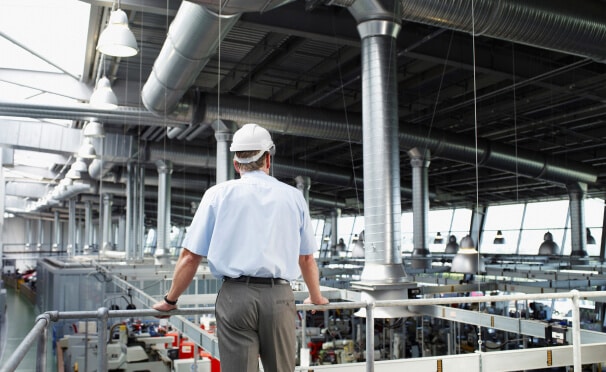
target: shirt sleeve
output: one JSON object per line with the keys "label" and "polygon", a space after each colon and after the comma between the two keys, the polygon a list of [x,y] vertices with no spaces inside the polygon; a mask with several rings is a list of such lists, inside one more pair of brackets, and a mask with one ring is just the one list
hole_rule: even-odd
{"label": "shirt sleeve", "polygon": [[307,204],[301,193],[297,189],[297,202],[300,207],[302,216],[302,224],[300,230],[301,238],[300,255],[309,255],[315,253],[317,250],[317,245],[314,233],[314,231],[309,211]]}
{"label": "shirt sleeve", "polygon": [[214,202],[214,193],[209,189],[204,195],[184,238],[182,245],[193,253],[203,256],[207,256],[210,244],[212,233],[216,219],[216,216]]}

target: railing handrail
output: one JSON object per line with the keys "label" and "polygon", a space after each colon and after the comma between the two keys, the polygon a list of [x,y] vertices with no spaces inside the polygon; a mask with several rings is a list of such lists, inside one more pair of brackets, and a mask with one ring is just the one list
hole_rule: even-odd
{"label": "railing handrail", "polygon": [[[393,300],[382,300],[366,302],[335,302],[324,305],[302,304],[296,304],[296,310],[301,311],[338,309],[351,309],[366,308],[366,318],[372,320],[373,309],[377,307],[410,306],[423,305],[443,305],[471,303],[550,299],[570,299],[573,303],[573,317],[572,321],[573,329],[573,361],[575,370],[581,370],[581,352],[579,299],[604,297],[604,293],[600,291],[582,292],[574,289],[568,292],[549,293],[501,295],[493,296],[428,298]],[[214,313],[215,307],[202,307],[179,308],[169,312],[162,312],[151,309],[112,310],[102,307],[95,311],[48,311],[38,316],[32,328],[8,360],[5,365],[1,367],[0,372],[15,371],[27,353],[37,340],[40,346],[40,337],[46,337],[47,329],[51,322],[55,322],[63,319],[91,319],[95,318],[102,323],[98,328],[98,339],[106,339],[107,323],[108,318],[153,317],[168,315],[189,315],[210,314]],[[374,354],[373,337],[367,337],[367,354],[366,359],[367,371],[373,371]],[[98,358],[99,371],[106,371],[106,343],[99,343]],[[367,321],[367,335],[374,333],[374,321]],[[46,358],[46,355],[38,355],[38,358]],[[45,364],[38,361],[39,366]]]}

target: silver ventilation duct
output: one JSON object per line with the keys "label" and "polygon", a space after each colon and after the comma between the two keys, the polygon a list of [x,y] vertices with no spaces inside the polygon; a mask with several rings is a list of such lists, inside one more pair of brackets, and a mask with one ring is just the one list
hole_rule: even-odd
{"label": "silver ventilation duct", "polygon": [[431,253],[427,247],[429,203],[428,190],[428,168],[430,164],[430,151],[414,148],[407,152],[411,158],[410,162],[412,170],[412,188],[413,192],[412,196],[413,218],[413,251],[411,255],[412,267],[416,269],[425,269],[431,267]]}
{"label": "silver ventilation duct", "polygon": [[587,185],[582,183],[576,183],[567,185],[569,196],[569,204],[571,227],[571,256],[576,257],[587,257],[588,255],[586,248],[586,231],[585,222],[584,201],[587,190]]}
{"label": "silver ventilation duct", "polygon": [[204,6],[187,1],[183,1],[169,29],[167,38],[154,65],[152,72],[142,90],[141,97],[146,108],[152,112],[161,115],[171,113],[176,110],[179,102],[186,92],[193,84],[196,78],[212,56],[220,43],[239,18],[241,14],[225,15],[220,15],[208,9]]}
{"label": "silver ventilation duct", "polygon": [[37,250],[41,250],[42,247],[44,243],[44,235],[43,220],[40,218],[38,218],[37,223],[37,242],[36,246]]}
{"label": "silver ventilation duct", "polygon": [[465,0],[401,0],[401,19],[464,32],[471,32],[475,28],[475,34],[580,56],[589,58],[602,62],[606,62],[606,25],[603,18],[606,13],[606,3],[595,0],[578,1],[562,0],[474,0],[472,18],[472,2]]}
{"label": "silver ventilation duct", "polygon": [[[253,121],[265,127],[272,132],[285,133],[291,135],[361,143],[362,137],[361,116],[349,115],[347,120],[342,112],[291,105],[273,103],[261,100],[221,95],[221,118],[239,123]],[[547,157],[539,152],[515,147],[486,140],[479,139],[477,145],[479,165],[522,176],[563,184],[574,182],[595,183],[598,175],[595,169],[582,163],[569,161],[563,157]],[[476,164],[476,149],[474,139],[469,137],[441,130],[420,125],[404,125],[399,134],[399,146],[402,152],[414,147],[426,148],[436,157],[440,157],[469,164]],[[36,110],[37,118],[86,120],[92,115],[103,114],[104,111],[72,111],[72,106],[42,106],[46,109]],[[217,111],[218,104],[216,95],[209,94],[199,97],[200,101],[191,100],[183,104],[191,108],[196,107],[199,122],[211,122],[220,118]],[[0,102],[0,116],[32,116],[25,113],[36,105],[30,104]],[[146,117],[142,119],[135,114],[122,115],[130,110],[117,110],[116,114],[120,122],[132,120],[147,125],[154,125],[153,121],[148,121]],[[163,122],[163,126],[185,125],[184,121],[177,122]],[[306,169],[304,175],[314,176],[315,171]]]}
{"label": "silver ventilation duct", "polygon": [[125,248],[126,254],[125,254],[127,261],[134,259],[134,251],[137,243],[136,234],[138,230],[137,221],[138,214],[136,213],[137,203],[136,205],[137,198],[137,194],[138,189],[136,184],[139,167],[137,164],[131,163],[127,163],[126,186],[126,204],[125,208],[126,218],[125,223],[126,227],[125,232]]}
{"label": "silver ventilation duct", "polygon": [[32,246],[33,239],[32,226],[32,220],[28,218],[25,222],[25,232],[26,242],[25,246],[26,250],[29,250]]}
{"label": "silver ventilation duct", "polygon": [[138,212],[137,221],[137,245],[135,255],[135,259],[143,259],[144,255],[145,237],[145,226],[144,222],[145,214],[145,188],[144,181],[146,178],[146,171],[144,167],[140,167],[137,175],[138,191],[138,195],[137,208]]}
{"label": "silver ventilation duct", "polygon": [[93,250],[94,241],[93,243],[93,227],[92,202],[89,200],[84,201],[85,208],[84,219],[85,227],[84,231],[83,246],[83,253],[91,253]]}
{"label": "silver ventilation duct", "polygon": [[[72,198],[77,195],[83,193],[93,193],[93,194],[97,192],[97,187],[96,183],[84,182],[77,182],[70,185],[60,185],[56,186],[53,190],[51,194],[53,200],[57,201],[61,201]],[[49,203],[53,204],[53,201],[49,199]]]}
{"label": "silver ventilation duct", "polygon": [[[397,85],[395,77],[397,72],[395,40],[400,30],[400,26],[392,17],[397,13],[398,3],[389,0],[381,1],[359,1],[349,9],[358,21],[358,29],[361,39],[362,71],[362,84],[364,195],[365,244],[364,249],[365,264],[358,282],[352,283],[352,288],[362,290],[361,299],[366,301],[408,298],[407,287],[412,285],[407,279],[402,262],[402,256],[400,246],[400,228],[401,210],[399,149],[397,137],[398,129],[398,102]],[[388,318],[409,316],[410,312],[404,307],[376,309],[375,317]],[[361,309],[355,315],[366,316],[366,309]]]}
{"label": "silver ventilation duct", "polygon": [[77,252],[77,244],[76,209],[76,201],[73,197],[68,200],[68,209],[69,213],[68,218],[68,240],[67,238],[68,255],[75,256]]}
{"label": "silver ventilation duct", "polygon": [[[103,109],[85,104],[44,104],[28,102],[21,102],[0,101],[0,116],[15,117],[23,117],[41,119],[51,119],[82,120],[87,121],[93,119],[103,123],[107,122],[124,123],[122,122],[139,123],[146,126],[167,126],[184,127],[186,123],[191,122],[193,117],[192,111],[188,111],[191,107],[184,108],[182,117],[176,114],[160,117],[154,115],[148,111],[130,107],[119,107],[115,109]],[[45,126],[56,131],[57,127],[53,127]]]}
{"label": "silver ventilation duct", "polygon": [[55,210],[54,212],[53,227],[54,232],[53,239],[52,251],[62,251],[61,232],[62,232],[59,211]]}
{"label": "silver ventilation duct", "polygon": [[95,139],[93,143],[96,150],[101,157],[92,160],[88,168],[88,172],[91,178],[96,179],[101,179],[113,168],[116,163],[125,164],[132,159],[139,150],[139,145],[136,139],[132,136],[113,133],[107,133],[105,137],[101,139]]}
{"label": "silver ventilation duct", "polygon": [[400,25],[394,22],[377,20],[372,20],[359,23],[358,28],[361,37],[362,59],[363,125],[364,209],[365,231],[365,264],[361,276],[361,281],[396,282],[405,281],[406,275],[403,268],[400,246],[400,223],[401,213],[399,148],[397,139],[398,127],[398,97],[395,77],[397,73],[395,40],[400,30]]}
{"label": "silver ventilation duct", "polygon": [[[597,182],[597,172],[592,167],[560,157],[547,157],[539,152],[515,147],[482,139],[478,139],[476,156],[476,143],[474,138],[445,131],[420,125],[403,125],[397,135],[399,139],[399,148],[402,152],[415,147],[427,149],[435,156],[475,165],[477,158],[481,166],[541,180],[564,184],[572,182],[582,182],[591,184]],[[242,97],[221,96],[221,118],[239,123],[251,121],[260,124],[272,132],[283,133],[291,135],[361,143],[362,139],[361,117],[349,114],[347,122],[343,113],[321,109],[311,109],[307,107],[274,103]],[[208,94],[200,96],[197,116],[203,122],[210,122],[219,118],[217,96]]]}
{"label": "silver ventilation duct", "polygon": [[156,163],[158,174],[158,193],[157,216],[157,237],[156,250],[154,254],[156,258],[156,263],[162,264],[167,262],[166,259],[168,255],[168,247],[171,222],[171,175],[173,170],[171,161],[165,160],[158,160]]}
{"label": "silver ventilation duct", "polygon": [[[317,181],[324,182],[339,186],[354,186],[360,189],[363,189],[363,179],[360,177],[355,177],[351,171],[347,170],[340,171],[328,166],[318,165],[310,166],[310,163],[301,163],[290,161],[287,163],[281,163],[274,160],[272,163],[272,167],[276,176],[286,178],[300,176],[305,176]],[[150,143],[147,150],[148,154],[146,160],[152,162],[164,159],[169,160],[175,164],[186,166],[201,167],[212,169],[216,167],[217,162],[216,157],[209,152],[203,152],[198,147],[170,146],[165,146],[162,144]],[[411,196],[412,191],[409,187],[401,187],[401,192]],[[430,194],[430,197],[435,197],[435,194]]]}
{"label": "silver ventilation duct", "polygon": [[113,250],[112,233],[111,229],[112,223],[112,213],[113,195],[109,193],[103,193],[102,200],[103,205],[102,210],[102,244],[101,248],[103,253]]}
{"label": "silver ventilation duct", "polygon": [[331,258],[335,258],[338,257],[337,247],[338,237],[339,232],[338,229],[338,220],[341,216],[341,211],[338,207],[330,211],[331,221],[330,242],[330,246]]}
{"label": "silver ventilation duct", "polygon": [[233,123],[228,123],[222,120],[217,120],[211,125],[215,131],[215,138],[217,142],[216,154],[216,183],[218,183],[232,179],[235,177],[235,172],[232,161],[232,157],[229,149],[233,138],[233,133],[235,132]]}
{"label": "silver ventilation duct", "polygon": [[217,13],[219,12],[218,6],[221,5],[221,12],[227,13],[261,12],[262,13],[283,5],[293,1],[294,0],[265,0],[261,1],[257,0],[224,0],[220,2],[216,0],[191,0],[191,2],[203,5]]}
{"label": "silver ventilation duct", "polygon": [[577,162],[572,162],[563,157],[548,157],[540,152],[514,147],[496,142],[481,139],[477,140],[477,153],[475,139],[472,137],[459,135],[436,129],[431,129],[431,136],[427,136],[430,131],[427,127],[416,125],[408,125],[400,134],[400,145],[403,150],[415,147],[425,148],[431,151],[432,156],[444,158],[468,164],[476,164],[476,158],[480,166],[507,172],[518,175],[561,184],[573,182],[595,183],[597,179],[597,171],[590,166]]}
{"label": "silver ventilation duct", "polygon": [[299,175],[294,178],[297,189],[301,191],[306,201],[308,206],[309,206],[310,193],[311,183],[311,178],[309,177],[304,177],[300,175]]}

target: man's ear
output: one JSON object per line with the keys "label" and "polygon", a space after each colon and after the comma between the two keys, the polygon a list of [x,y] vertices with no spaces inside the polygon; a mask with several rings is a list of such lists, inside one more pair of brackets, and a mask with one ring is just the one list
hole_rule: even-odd
{"label": "man's ear", "polygon": [[237,173],[240,173],[240,171],[238,163],[234,160],[233,159],[233,164],[234,168]]}

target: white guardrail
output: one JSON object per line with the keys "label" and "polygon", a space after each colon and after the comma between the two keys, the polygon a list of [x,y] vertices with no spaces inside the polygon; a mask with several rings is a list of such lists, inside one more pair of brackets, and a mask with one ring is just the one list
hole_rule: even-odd
{"label": "white guardrail", "polygon": [[[480,352],[456,355],[380,361],[374,361],[374,337],[366,337],[366,362],[342,365],[349,371],[359,371],[374,372],[375,366],[382,371],[401,371],[404,366],[415,363],[416,370],[460,371],[466,368],[470,371],[508,371],[524,362],[525,369],[531,369],[573,365],[575,371],[581,371],[582,364],[599,363],[606,360],[606,334],[581,330],[579,300],[605,296],[603,292],[581,292],[572,289],[571,292],[467,297],[429,298],[364,302],[337,302],[326,305],[297,304],[297,310],[302,311],[338,309],[366,309],[366,335],[374,335],[373,310],[378,307],[408,307],[412,312],[419,311],[419,315],[428,315],[491,328],[511,330],[512,324],[506,324],[508,318],[517,323],[516,328],[521,334],[534,333],[529,320],[474,312],[472,316],[465,317],[455,309],[443,305],[512,301],[559,299],[570,299],[572,303],[572,326],[569,335],[572,345],[494,352]],[[29,350],[37,344],[36,371],[46,372],[47,342],[48,328],[51,323],[65,319],[96,319],[99,340],[108,339],[108,319],[114,318],[148,317],[166,314],[155,310],[113,310],[103,307],[95,311],[49,311],[37,316],[33,327],[0,370],[4,372],[15,371]],[[185,316],[214,314],[214,307],[181,308],[170,312],[170,323],[195,343],[220,360],[216,336],[203,330],[196,324],[188,320]],[[145,306],[149,307],[158,300],[133,287],[120,278],[113,276],[114,283],[119,287],[130,288],[132,295]],[[99,342],[97,371],[107,371],[107,343]],[[297,367],[297,371],[314,370],[338,370],[336,365],[329,366]],[[305,335],[306,322],[302,322],[302,334]],[[514,367],[510,361],[517,360]]]}

